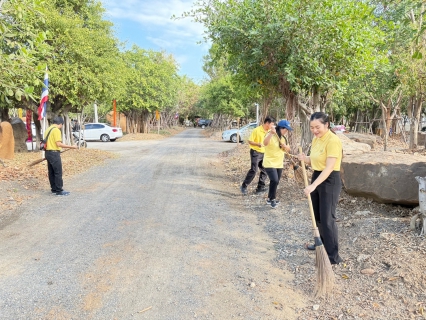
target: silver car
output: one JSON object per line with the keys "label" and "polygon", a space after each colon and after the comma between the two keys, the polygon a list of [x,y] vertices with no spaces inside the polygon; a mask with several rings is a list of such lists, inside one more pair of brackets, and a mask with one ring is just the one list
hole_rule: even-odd
{"label": "silver car", "polygon": [[236,143],[237,141],[237,133],[239,130],[240,140],[241,141],[243,141],[249,138],[251,131],[259,125],[255,122],[251,123],[247,125],[242,127],[238,130],[239,129],[231,129],[227,130],[222,133],[222,140],[226,141],[230,141]]}

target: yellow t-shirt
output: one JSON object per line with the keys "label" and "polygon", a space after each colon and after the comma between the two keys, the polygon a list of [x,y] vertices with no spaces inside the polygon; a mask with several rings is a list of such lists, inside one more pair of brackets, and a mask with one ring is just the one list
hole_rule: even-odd
{"label": "yellow t-shirt", "polygon": [[[266,168],[274,168],[281,169],[283,168],[284,156],[284,152],[279,146],[279,141],[277,136],[273,135],[270,140],[268,145],[266,146],[265,147],[265,152],[263,160],[263,167]],[[286,144],[286,141],[284,137],[281,137],[281,144]]]}
{"label": "yellow t-shirt", "polygon": [[[62,141],[62,135],[60,129],[55,126],[56,125],[51,125],[46,131],[44,137],[45,139],[47,135],[50,132],[49,138],[48,137],[46,148],[46,150],[55,150],[59,151],[62,149],[56,145],[57,140],[58,141]],[[50,130],[51,130],[52,130],[51,133]]]}
{"label": "yellow t-shirt", "polygon": [[[257,143],[263,143],[263,141],[267,132],[267,130],[266,132],[261,124],[260,126],[255,128],[251,133],[249,138],[249,142],[250,141]],[[265,148],[263,147],[261,147],[250,145],[250,148],[260,153],[264,153],[265,152]]]}
{"label": "yellow t-shirt", "polygon": [[340,171],[341,162],[342,158],[342,146],[340,138],[329,130],[329,131],[320,138],[314,138],[312,144],[310,156],[311,164],[312,168],[317,171],[323,171],[326,166],[326,161],[328,157],[337,158],[337,160],[334,166],[334,171]]}

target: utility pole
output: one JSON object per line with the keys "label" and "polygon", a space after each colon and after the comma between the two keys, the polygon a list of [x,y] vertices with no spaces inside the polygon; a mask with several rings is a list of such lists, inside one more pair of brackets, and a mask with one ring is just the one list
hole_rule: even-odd
{"label": "utility pole", "polygon": [[98,123],[98,115],[97,108],[97,104],[98,103],[94,102],[94,122],[97,123]]}
{"label": "utility pole", "polygon": [[255,103],[256,107],[256,123],[259,124],[259,104],[257,103]]}

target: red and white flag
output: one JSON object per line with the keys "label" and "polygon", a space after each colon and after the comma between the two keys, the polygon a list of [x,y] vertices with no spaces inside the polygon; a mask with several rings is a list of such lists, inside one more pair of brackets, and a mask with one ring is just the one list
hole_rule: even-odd
{"label": "red and white flag", "polygon": [[48,97],[48,93],[49,93],[48,89],[49,81],[48,76],[47,69],[46,67],[46,72],[44,78],[44,84],[42,90],[41,99],[40,104],[38,108],[38,120],[41,120],[46,117],[46,112]]}

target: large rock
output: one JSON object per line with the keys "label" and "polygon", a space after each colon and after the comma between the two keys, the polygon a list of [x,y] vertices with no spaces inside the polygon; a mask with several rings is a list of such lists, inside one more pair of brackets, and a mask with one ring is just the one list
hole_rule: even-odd
{"label": "large rock", "polygon": [[342,143],[344,157],[351,155],[362,154],[366,152],[370,152],[371,148],[368,144],[356,142],[350,139],[345,135],[347,134],[340,133],[336,133],[337,135],[340,139]]}
{"label": "large rock", "polygon": [[13,130],[11,124],[5,121],[0,123],[0,159],[7,159],[9,160],[14,158],[14,141]]}
{"label": "large rock", "polygon": [[376,137],[378,137],[374,135],[360,134],[362,133],[348,132],[350,133],[345,133],[345,136],[354,141],[357,142],[368,144],[373,149],[376,142]]}
{"label": "large rock", "polygon": [[352,195],[371,198],[381,203],[392,203],[406,205],[418,205],[418,185],[415,176],[426,177],[426,160],[425,156],[394,153],[390,152],[370,152],[362,154],[349,156],[344,158],[342,162],[342,179],[347,192]]}
{"label": "large rock", "polygon": [[18,118],[12,118],[10,122],[12,126],[15,143],[14,151],[17,153],[28,152],[26,142],[28,135],[26,127],[22,119]]}

